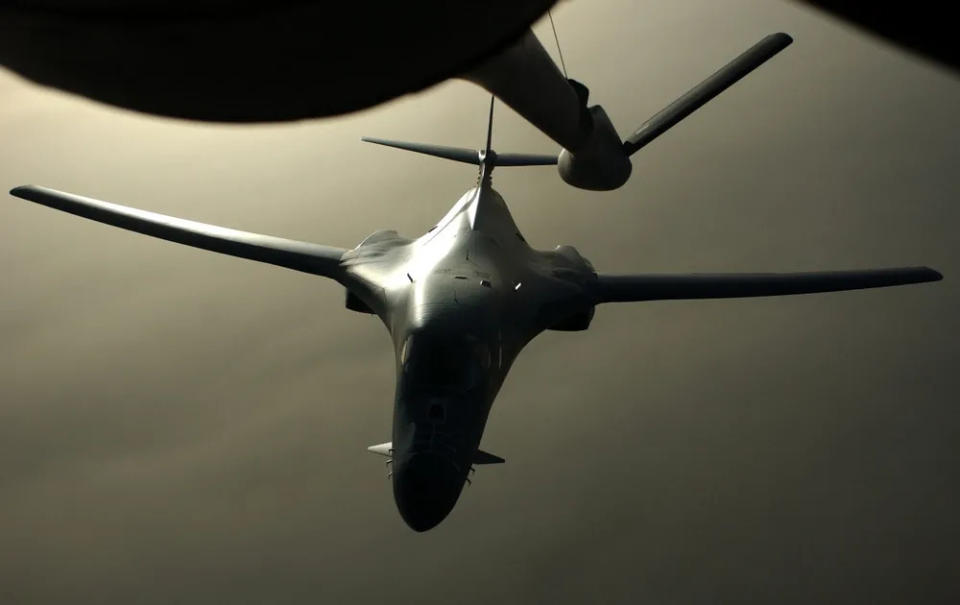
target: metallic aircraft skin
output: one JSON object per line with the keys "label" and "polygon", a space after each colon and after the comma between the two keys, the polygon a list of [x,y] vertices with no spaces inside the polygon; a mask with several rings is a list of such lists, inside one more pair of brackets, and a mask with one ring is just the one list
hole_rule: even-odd
{"label": "metallic aircraft skin", "polygon": [[396,357],[397,377],[392,446],[392,477],[395,500],[402,517],[414,529],[421,532],[438,524],[452,509],[466,481],[493,401],[514,359],[526,343],[543,330],[593,308],[589,293],[583,286],[596,279],[592,266],[569,246],[546,252],[534,250],[524,241],[501,196],[490,186],[490,167],[484,166],[478,187],[467,191],[435,227],[413,242],[390,231],[377,232],[343,256],[344,284],[378,315],[392,335]]}

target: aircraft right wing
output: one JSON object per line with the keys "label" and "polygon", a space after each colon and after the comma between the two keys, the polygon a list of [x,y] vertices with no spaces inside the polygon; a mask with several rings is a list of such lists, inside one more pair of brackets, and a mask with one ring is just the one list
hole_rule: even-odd
{"label": "aircraft right wing", "polygon": [[10,191],[11,195],[75,215],[143,234],[194,247],[284,267],[308,273],[339,279],[341,275],[340,260],[345,250],[337,248],[226,228],[173,217],[36,186],[29,185],[17,187]]}
{"label": "aircraft right wing", "polygon": [[822,272],[734,274],[681,274],[599,275],[595,287],[595,295],[598,303],[678,299],[693,299],[772,296],[850,290],[910,284],[942,280],[942,274],[927,267],[905,267],[878,269]]}

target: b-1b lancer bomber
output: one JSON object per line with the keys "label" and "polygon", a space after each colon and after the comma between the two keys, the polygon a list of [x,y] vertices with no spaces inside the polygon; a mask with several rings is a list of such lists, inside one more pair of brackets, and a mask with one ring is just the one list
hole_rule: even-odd
{"label": "b-1b lancer bomber", "polygon": [[[368,141],[477,165],[479,179],[428,232],[413,240],[391,231],[377,231],[349,250],[207,225],[35,186],[16,187],[12,195],[63,211],[158,238],[334,279],[345,287],[347,309],[378,315],[392,336],[397,374],[392,441],[368,448],[389,458],[394,497],[402,518],[415,531],[425,531],[439,524],[452,510],[475,465],[504,462],[502,458],[478,449],[491,406],[514,360],[526,344],[544,330],[578,331],[588,329],[597,304],[610,302],[784,295],[879,287],[939,280],[940,273],[925,267],[782,274],[655,274],[611,275],[600,273],[570,245],[545,252],[527,244],[500,194],[491,185],[495,166],[555,165],[556,155],[498,154],[491,148],[493,102],[485,149],[475,150],[372,139]],[[648,132],[660,133],[693,110],[680,99],[660,122],[648,122]],[[688,96],[688,102],[699,105],[706,101]]]}

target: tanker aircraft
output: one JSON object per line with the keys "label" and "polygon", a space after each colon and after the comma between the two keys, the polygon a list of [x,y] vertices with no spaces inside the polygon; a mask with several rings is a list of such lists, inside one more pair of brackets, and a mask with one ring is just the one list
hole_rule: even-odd
{"label": "tanker aircraft", "polygon": [[[346,287],[346,308],[379,316],[392,337],[397,374],[392,441],[367,448],[388,458],[395,502],[404,521],[417,532],[435,527],[451,512],[475,465],[505,462],[502,458],[478,449],[492,404],[514,360],[526,344],[544,330],[577,331],[589,328],[597,304],[615,302],[785,295],[891,286],[939,280],[943,276],[927,267],[774,274],[651,274],[611,275],[599,272],[571,245],[547,251],[536,250],[526,242],[500,194],[491,187],[494,167],[556,165],[563,156],[495,152],[491,147],[493,104],[491,100],[486,146],[479,150],[372,139],[368,141],[479,166],[477,181],[430,230],[414,240],[390,230],[375,231],[351,250],[213,226],[31,185],[13,188],[12,195],[76,215],[173,242],[331,278]],[[749,51],[650,120],[622,145],[629,154],[653,139],[760,63]],[[766,38],[767,47],[785,44],[785,33]]]}

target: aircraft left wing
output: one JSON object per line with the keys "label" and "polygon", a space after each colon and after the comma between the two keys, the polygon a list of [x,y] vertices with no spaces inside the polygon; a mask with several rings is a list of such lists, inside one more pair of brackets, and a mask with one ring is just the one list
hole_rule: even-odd
{"label": "aircraft left wing", "polygon": [[337,279],[341,278],[340,258],[346,250],[338,248],[226,228],[178,218],[32,185],[15,187],[9,192],[14,196],[79,216],[139,233],[194,247],[284,267],[308,273]]}
{"label": "aircraft left wing", "polygon": [[942,274],[927,267],[904,267],[863,270],[793,273],[721,274],[691,274],[599,275],[595,285],[595,296],[598,302],[625,302],[672,299],[693,299],[770,296],[850,290],[901,285],[942,280]]}

